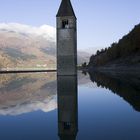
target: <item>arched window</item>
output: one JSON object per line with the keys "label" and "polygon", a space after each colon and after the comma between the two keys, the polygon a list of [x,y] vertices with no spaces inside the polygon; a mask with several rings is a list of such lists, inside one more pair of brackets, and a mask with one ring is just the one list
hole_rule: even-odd
{"label": "arched window", "polygon": [[63,20],[62,23],[62,28],[64,29],[69,28],[69,24],[68,20]]}

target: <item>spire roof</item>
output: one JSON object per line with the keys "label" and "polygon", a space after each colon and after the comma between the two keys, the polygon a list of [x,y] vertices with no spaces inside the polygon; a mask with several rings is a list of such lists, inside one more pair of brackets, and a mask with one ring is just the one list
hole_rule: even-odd
{"label": "spire roof", "polygon": [[60,7],[56,16],[59,17],[68,16],[72,16],[76,17],[71,3],[70,0],[62,0]]}

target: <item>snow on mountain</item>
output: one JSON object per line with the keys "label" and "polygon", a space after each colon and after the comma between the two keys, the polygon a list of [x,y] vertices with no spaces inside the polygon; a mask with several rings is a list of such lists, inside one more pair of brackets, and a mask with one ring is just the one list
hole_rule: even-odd
{"label": "snow on mountain", "polygon": [[3,31],[15,32],[17,33],[31,35],[41,36],[48,40],[51,39],[53,41],[55,41],[56,35],[56,31],[54,27],[47,25],[43,25],[39,27],[36,27],[22,24],[16,23],[0,23],[0,30]]}
{"label": "snow on mountain", "polygon": [[[39,27],[37,27],[16,23],[0,23],[0,69],[15,68],[26,68],[24,67],[31,68],[42,68],[56,68],[56,30],[54,27],[47,25],[43,25]],[[88,62],[90,54],[87,53],[83,51],[78,51],[78,64],[80,64],[84,62]]]}

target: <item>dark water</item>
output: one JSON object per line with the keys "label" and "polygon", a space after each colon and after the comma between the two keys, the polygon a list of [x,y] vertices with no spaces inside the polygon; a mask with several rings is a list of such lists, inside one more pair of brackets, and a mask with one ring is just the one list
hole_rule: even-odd
{"label": "dark water", "polygon": [[139,132],[140,128],[140,76],[130,75],[118,75],[110,74],[92,73],[84,75],[79,71],[78,77],[70,76],[66,76],[56,77],[56,73],[43,73],[21,74],[14,74],[0,75],[0,140],[57,140],[60,138],[63,140],[129,140],[140,140],[140,134]]}

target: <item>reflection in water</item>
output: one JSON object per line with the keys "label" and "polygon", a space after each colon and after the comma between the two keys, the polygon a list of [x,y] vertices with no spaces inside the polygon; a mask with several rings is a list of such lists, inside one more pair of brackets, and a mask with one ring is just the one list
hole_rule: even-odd
{"label": "reflection in water", "polygon": [[78,109],[77,92],[77,77],[75,76],[58,76],[57,82],[58,98],[58,132],[59,130],[58,134],[61,140],[75,140],[76,138],[77,133],[78,129]]}
{"label": "reflection in water", "polygon": [[[77,77],[73,76],[58,76],[58,81],[56,81],[56,73],[44,73],[22,74],[14,74],[0,75],[0,137],[2,140],[19,139],[23,138],[23,140],[47,140],[45,139],[54,140],[58,140],[58,133],[61,140],[93,140],[91,139],[100,140],[106,139],[109,140],[140,140],[140,134],[139,132],[140,128],[140,113],[132,110],[128,104],[115,95],[110,91],[104,88],[108,88],[121,97],[130,104],[132,105],[135,110],[140,111],[140,76],[129,75],[112,75],[110,72],[110,75],[99,73],[90,73],[90,77],[92,81],[97,83],[97,85],[89,82],[89,75],[85,76],[86,72],[83,74],[79,72],[78,74],[79,90],[79,102],[77,102]],[[78,127],[81,128],[76,139]],[[56,87],[58,83],[58,96],[56,95],[57,91]],[[58,104],[58,121],[57,118],[57,102]],[[79,103],[79,113],[77,107],[78,107],[77,103]],[[57,128],[57,120],[58,122],[58,131]],[[48,113],[44,113],[44,112],[52,111]],[[79,127],[78,125],[78,120],[79,118]],[[78,112],[80,117],[78,118]],[[101,86],[97,88],[97,86]]]}
{"label": "reflection in water", "polygon": [[37,74],[4,74],[0,75],[0,115],[15,115],[13,116],[24,114],[22,113],[27,113],[39,110],[41,110],[44,112],[48,112],[53,110],[57,108],[56,93],[56,74],[54,73],[41,73]]}
{"label": "reflection in water", "polygon": [[115,75],[111,73],[110,74],[106,74],[95,72],[89,72],[90,77],[91,81],[96,82],[98,87],[100,86],[104,88],[104,87],[109,89],[114,93],[120,96],[121,97],[131,105],[133,106],[133,107],[136,111],[140,111],[140,76],[138,75],[124,75],[115,74]]}
{"label": "reflection in water", "polygon": [[[57,89],[56,73],[51,72],[53,73],[35,73],[9,74],[0,74],[0,115],[6,115],[4,116],[10,115],[14,116],[23,114],[24,113],[29,113],[35,111],[41,110],[44,112],[48,112],[57,109]],[[81,74],[79,74],[79,78],[80,84],[85,84],[88,80],[89,82],[89,78],[85,79],[85,78],[86,77]],[[70,82],[74,82],[74,79],[73,81]]]}

